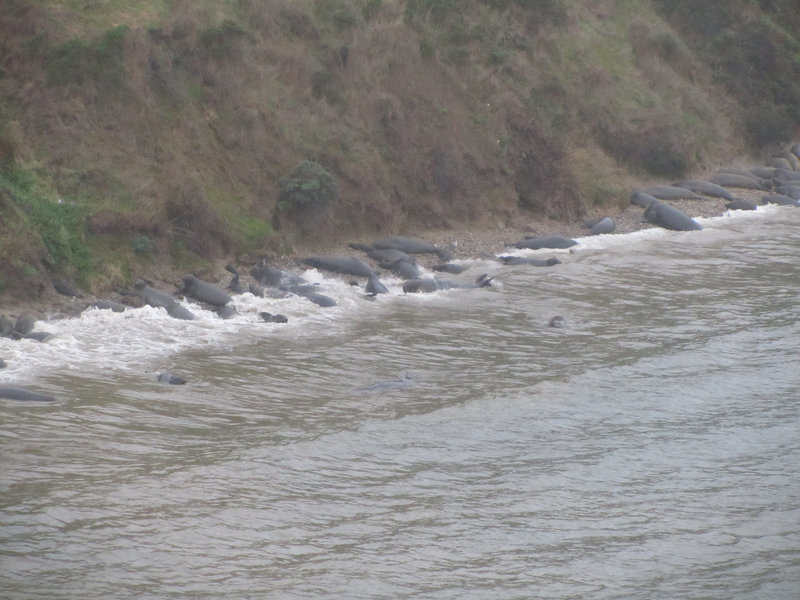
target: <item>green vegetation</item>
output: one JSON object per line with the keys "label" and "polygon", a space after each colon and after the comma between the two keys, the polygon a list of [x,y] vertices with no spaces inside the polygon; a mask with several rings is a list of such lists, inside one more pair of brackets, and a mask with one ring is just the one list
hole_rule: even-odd
{"label": "green vegetation", "polygon": [[148,1],[6,0],[0,13],[0,194],[0,286],[15,280],[44,281],[55,272],[77,278],[92,289],[118,283],[155,266],[205,268],[233,253],[253,255],[298,244],[315,245],[358,234],[496,222],[498,217],[577,219],[590,210],[614,210],[626,202],[627,189],[644,181],[676,178],[746,153],[767,157],[793,137],[800,126],[800,17],[795,0],[697,2],[693,0],[609,0],[590,7],[561,0],[241,0],[178,2]]}
{"label": "green vegetation", "polygon": [[12,168],[0,174],[0,187],[11,199],[18,211],[26,234],[35,236],[28,243],[35,246],[40,244],[47,250],[41,260],[52,271],[61,273],[73,271],[78,278],[85,282],[91,271],[90,257],[86,242],[86,233],[83,223],[83,210],[81,206],[66,202],[52,191],[47,189],[46,185],[34,172],[20,168]]}

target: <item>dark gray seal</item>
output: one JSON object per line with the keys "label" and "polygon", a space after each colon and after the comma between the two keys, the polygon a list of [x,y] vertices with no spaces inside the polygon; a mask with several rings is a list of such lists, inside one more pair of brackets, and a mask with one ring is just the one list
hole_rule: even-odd
{"label": "dark gray seal", "polygon": [[589,235],[611,234],[616,228],[615,222],[609,217],[598,217],[583,224],[581,227],[585,229],[589,229]]}
{"label": "dark gray seal", "polygon": [[652,195],[648,193],[641,191],[634,191],[630,197],[630,201],[631,205],[635,205],[647,209],[650,205],[659,201],[659,199]]}
{"label": "dark gray seal", "polygon": [[221,307],[231,302],[233,298],[218,286],[214,284],[200,280],[193,275],[186,275],[182,278],[183,284],[177,293],[182,293],[201,302],[214,306]]}
{"label": "dark gray seal", "polygon": [[790,184],[778,186],[776,191],[780,194],[787,196],[794,199],[800,199],[800,185],[795,185]]}
{"label": "dark gray seal", "polygon": [[0,398],[4,398],[22,401],[45,402],[52,402],[56,400],[54,397],[31,391],[24,388],[12,386],[7,386],[3,387],[0,387]]}
{"label": "dark gray seal", "polygon": [[763,182],[752,177],[748,176],[731,173],[717,173],[709,178],[710,182],[721,186],[765,191],[772,188]]}
{"label": "dark gray seal", "polygon": [[394,249],[399,250],[408,254],[419,254],[432,253],[437,255],[444,262],[448,262],[452,259],[452,255],[447,249],[441,248],[435,245],[420,239],[400,236],[391,236],[377,241],[373,243],[372,247],[376,249]]}
{"label": "dark gray seal", "polygon": [[368,257],[376,261],[384,268],[389,268],[382,265],[387,264],[391,264],[399,260],[405,260],[412,263],[416,262],[410,254],[394,248],[386,248],[382,249],[374,248],[365,244],[359,243],[352,243],[348,246],[353,249],[364,251]]}
{"label": "dark gray seal", "polygon": [[367,277],[374,273],[373,269],[358,259],[353,257],[314,256],[302,260],[301,262],[306,265],[321,270],[344,274],[348,274],[356,276]]}
{"label": "dark gray seal", "polygon": [[439,272],[445,272],[451,274],[460,274],[467,270],[468,270],[468,266],[451,263],[443,263],[432,266],[432,270]]}
{"label": "dark gray seal", "polygon": [[565,249],[577,245],[578,242],[573,239],[557,235],[549,236],[536,236],[526,237],[524,240],[506,245],[521,249],[533,249],[533,250],[545,248],[550,249]]}
{"label": "dark gray seal", "polygon": [[390,292],[387,287],[382,283],[373,272],[369,277],[368,281],[366,285],[365,290],[368,295],[374,296],[378,294],[382,294]]}
{"label": "dark gray seal", "polygon": [[410,387],[415,384],[415,379],[413,373],[407,370],[403,377],[399,380],[383,381],[378,382],[371,385],[359,388],[359,391],[382,391],[396,389],[402,389]]}
{"label": "dark gray seal", "polygon": [[60,294],[69,297],[83,299],[84,297],[72,284],[65,280],[61,278],[57,278],[53,280],[53,288]]}
{"label": "dark gray seal", "polygon": [[653,185],[638,191],[658,199],[667,200],[694,199],[700,199],[699,196],[689,189],[677,186],[669,185]]}
{"label": "dark gray seal", "polygon": [[28,313],[24,313],[17,319],[14,328],[14,332],[18,334],[24,335],[30,333],[34,329],[36,320],[33,316]]}
{"label": "dark gray seal", "polygon": [[756,210],[756,205],[749,201],[742,199],[738,199],[733,201],[729,202],[725,205],[726,209],[731,210]]}
{"label": "dark gray seal", "polygon": [[234,317],[239,314],[235,307],[228,304],[216,308],[215,311],[221,319],[226,320]]}
{"label": "dark gray seal", "polygon": [[103,310],[110,310],[114,312],[120,313],[125,311],[126,306],[120,303],[114,301],[99,299],[87,305],[86,310],[92,309]]}
{"label": "dark gray seal", "polygon": [[762,197],[762,202],[766,204],[772,204],[784,206],[800,206],[800,201],[783,194],[768,194]]}
{"label": "dark gray seal", "polygon": [[273,314],[264,311],[259,313],[259,317],[260,316],[264,322],[273,323],[288,323],[288,318],[281,314]]}
{"label": "dark gray seal", "polygon": [[539,267],[546,267],[553,266],[557,264],[561,264],[560,260],[554,257],[547,259],[542,259],[526,257],[504,255],[499,257],[500,261],[507,265],[527,265]]}
{"label": "dark gray seal", "polygon": [[555,316],[549,321],[548,325],[549,327],[558,328],[562,328],[566,327],[567,323],[564,317],[560,316]]}
{"label": "dark gray seal", "polygon": [[731,193],[723,187],[710,181],[698,180],[685,180],[672,184],[675,186],[686,188],[704,196],[715,197],[719,197],[728,200],[732,200],[734,199]]}
{"label": "dark gray seal", "polygon": [[419,278],[420,274],[419,268],[414,260],[410,261],[406,259],[400,259],[390,263],[382,263],[382,267],[388,269],[397,276],[404,280]]}
{"label": "dark gray seal", "polygon": [[667,229],[679,231],[702,230],[702,226],[693,219],[682,212],[664,203],[658,202],[649,206],[644,214],[645,219],[649,222]]}
{"label": "dark gray seal", "polygon": [[134,287],[142,302],[151,306],[164,308],[170,316],[177,319],[184,320],[194,320],[196,316],[180,305],[174,298],[167,294],[148,286],[144,281],[140,280],[135,283]]}
{"label": "dark gray seal", "polygon": [[466,283],[456,282],[446,279],[439,279],[425,278],[406,281],[403,286],[404,293],[429,293],[441,290],[458,289],[470,289],[486,287],[490,287],[492,279],[487,274],[483,274],[476,279],[474,283]]}
{"label": "dark gray seal", "polygon": [[186,383],[186,380],[183,378],[167,372],[159,374],[157,379],[159,382],[166,383],[174,385],[182,385]]}
{"label": "dark gray seal", "polygon": [[267,259],[263,259],[251,269],[250,273],[259,284],[268,286],[277,290],[270,296],[284,297],[288,294],[293,294],[304,297],[310,301],[322,307],[337,306],[335,300],[318,292],[316,287],[297,274],[283,271],[268,264]]}
{"label": "dark gray seal", "polygon": [[43,343],[46,342],[55,337],[53,334],[46,332],[31,332],[22,334],[15,332],[14,337],[16,339],[29,339]]}

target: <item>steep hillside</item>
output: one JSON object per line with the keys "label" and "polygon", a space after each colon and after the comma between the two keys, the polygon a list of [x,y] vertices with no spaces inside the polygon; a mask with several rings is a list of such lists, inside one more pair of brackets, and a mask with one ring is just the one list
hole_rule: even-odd
{"label": "steep hillside", "polygon": [[210,0],[158,1],[0,0],[0,291],[33,293],[58,273],[93,291],[129,284],[133,276],[176,268],[198,270],[218,258],[324,244],[356,236],[447,227],[495,227],[525,219],[576,219],[601,208],[612,211],[627,203],[628,189],[639,181],[675,178],[748,154],[768,153],[797,135],[800,122],[800,16],[795,0],[722,0],[711,3],[677,0],[568,2],[564,0]]}

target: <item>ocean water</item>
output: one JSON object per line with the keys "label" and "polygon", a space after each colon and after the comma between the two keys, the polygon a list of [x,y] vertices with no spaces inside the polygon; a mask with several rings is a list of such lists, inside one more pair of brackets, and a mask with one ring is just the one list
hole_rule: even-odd
{"label": "ocean water", "polygon": [[[506,266],[490,261],[467,261],[469,272],[451,278],[467,281],[487,272],[496,279],[492,288],[404,296],[400,281],[387,280],[392,293],[370,300],[341,280],[312,271],[305,273],[340,304],[322,309],[303,299],[234,298],[241,316],[226,321],[186,304],[201,317],[194,322],[174,321],[158,308],[85,312],[80,318],[36,324],[56,336],[46,343],[0,339],[1,385],[21,385],[58,397],[55,403],[37,404],[0,400],[0,598],[668,598],[798,598],[800,576],[800,210],[763,206],[757,211],[701,220],[706,229],[695,233],[659,230],[582,239],[574,251],[520,252],[559,257],[564,263],[550,268]],[[189,380],[183,387],[157,383],[156,375],[167,370]],[[288,325],[259,323],[261,310],[287,315]],[[555,314],[567,319],[565,329],[546,326]]]}

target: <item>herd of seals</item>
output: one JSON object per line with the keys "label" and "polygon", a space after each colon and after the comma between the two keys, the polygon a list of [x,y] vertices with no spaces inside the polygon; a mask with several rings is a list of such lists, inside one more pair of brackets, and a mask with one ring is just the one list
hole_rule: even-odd
{"label": "herd of seals", "polygon": [[[693,218],[670,205],[669,201],[721,198],[727,201],[726,210],[756,210],[756,202],[734,196],[730,189],[759,192],[761,204],[800,206],[800,143],[795,143],[790,149],[774,156],[767,164],[744,169],[722,169],[706,180],[693,179],[635,189],[630,196],[630,204],[644,209],[643,219],[653,225],[676,231],[702,230],[702,226]],[[202,310],[211,310],[224,320],[238,315],[233,295],[249,293],[255,296],[273,298],[302,297],[321,307],[331,307],[337,304],[335,299],[320,292],[322,287],[309,281],[299,272],[281,270],[267,258],[262,258],[244,274],[231,265],[225,267],[233,276],[224,289],[221,285],[201,280],[191,274],[185,275],[174,294],[159,290],[142,280],[136,281],[132,290],[119,291],[120,296],[135,299],[126,303],[97,298],[82,309],[124,311],[129,307],[147,305],[163,309],[174,319],[193,320],[197,315],[178,301],[181,295]],[[352,278],[351,285],[363,287],[366,299],[389,293],[389,289],[379,278],[385,271],[403,280],[402,290],[404,294],[430,293],[442,290],[483,288],[492,286],[492,277],[482,274],[472,281],[460,281],[438,276],[426,276],[416,257],[429,254],[437,260],[428,266],[431,271],[457,275],[469,268],[454,261],[450,249],[414,237],[390,236],[375,241],[371,244],[350,243],[348,249],[364,253],[374,264],[369,264],[354,256],[312,256],[300,259],[300,266]],[[0,313],[0,337],[47,342],[53,335],[34,331],[36,319],[27,312],[15,318]],[[577,240],[559,235],[525,236],[505,246],[518,250],[569,249],[579,244]],[[543,258],[500,253],[495,256],[502,264],[516,266],[553,267],[562,263],[557,257]],[[27,401],[54,401],[52,397],[15,386],[0,387],[0,398]],[[601,216],[581,225],[591,235],[606,235],[615,233],[616,225],[611,217]],[[56,291],[75,300],[84,298],[71,284],[62,279],[55,279],[53,284]],[[261,311],[258,315],[264,323],[288,323],[287,316]],[[156,380],[166,383],[183,384],[186,380],[170,373],[161,373]],[[557,328],[566,327],[566,319],[555,315],[547,325]],[[7,365],[0,358],[0,369]]]}

